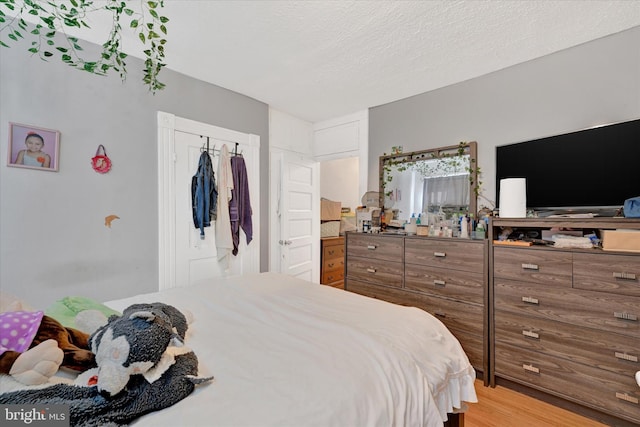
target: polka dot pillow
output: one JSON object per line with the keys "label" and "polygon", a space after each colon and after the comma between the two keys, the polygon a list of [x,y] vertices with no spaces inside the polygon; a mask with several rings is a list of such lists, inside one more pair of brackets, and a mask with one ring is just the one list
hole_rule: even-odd
{"label": "polka dot pillow", "polygon": [[15,351],[21,353],[28,350],[37,332],[44,314],[43,311],[31,312],[19,311],[0,313],[0,355],[6,351]]}

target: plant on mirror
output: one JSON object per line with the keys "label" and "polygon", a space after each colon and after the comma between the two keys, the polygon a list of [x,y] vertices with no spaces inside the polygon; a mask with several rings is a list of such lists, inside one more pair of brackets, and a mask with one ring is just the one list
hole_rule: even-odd
{"label": "plant on mirror", "polygon": [[[165,84],[158,81],[158,76],[164,65],[164,60],[168,18],[160,14],[159,10],[164,7],[164,1],[140,1],[140,10],[136,12],[130,6],[131,2],[113,0],[97,2],[82,0],[69,0],[65,2],[30,0],[0,0],[0,46],[7,48],[11,44],[27,37],[34,38],[27,50],[45,60],[59,55],[60,60],[70,66],[98,75],[106,75],[111,71],[118,72],[122,80],[125,80],[127,72],[125,59],[128,55],[122,51],[122,36],[123,26],[120,22],[128,18],[128,24],[124,24],[135,33],[144,46],[144,74],[143,81],[153,93],[164,88]],[[112,24],[107,40],[103,43],[99,58],[90,60],[82,57],[83,49],[78,38],[67,34],[65,29],[89,29],[87,15],[100,11],[112,14]],[[33,23],[31,28],[26,21]]]}
{"label": "plant on mirror", "polygon": [[[417,155],[413,153],[408,153],[404,156],[402,152],[392,152],[391,156],[383,152],[384,161],[382,166],[384,178],[382,180],[382,184],[383,190],[386,188],[387,184],[393,181],[393,171],[400,172],[408,170],[414,170],[424,177],[429,177],[451,175],[464,173],[468,174],[469,183],[475,195],[479,196],[481,192],[482,182],[480,178],[481,169],[478,165],[475,157],[469,155],[470,142],[461,141],[453,152],[449,146],[442,149],[428,150]],[[390,191],[384,191],[383,192],[385,196],[390,196]]]}

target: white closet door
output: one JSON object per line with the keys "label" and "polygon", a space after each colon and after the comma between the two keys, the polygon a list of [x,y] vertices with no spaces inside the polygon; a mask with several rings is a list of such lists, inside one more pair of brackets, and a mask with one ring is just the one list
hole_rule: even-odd
{"label": "white closet door", "polygon": [[[160,289],[189,286],[195,283],[213,279],[217,277],[242,274],[259,271],[260,260],[259,187],[259,137],[184,119],[174,118],[175,127],[159,132],[160,146],[159,166],[160,190],[159,194],[160,276]],[[218,149],[225,143],[231,153],[235,147],[234,142],[238,142],[238,152],[241,152],[245,160],[249,182],[250,199],[252,207],[253,239],[247,246],[245,233],[240,230],[240,244],[238,254],[218,263],[215,241],[215,222],[205,229],[205,239],[200,239],[200,230],[194,227],[192,212],[191,189],[192,176],[196,173],[202,147],[206,145],[206,136],[209,136],[209,147]],[[212,163],[216,177],[219,158],[216,152],[212,157]],[[159,116],[159,125],[171,124],[169,120],[161,121]]]}

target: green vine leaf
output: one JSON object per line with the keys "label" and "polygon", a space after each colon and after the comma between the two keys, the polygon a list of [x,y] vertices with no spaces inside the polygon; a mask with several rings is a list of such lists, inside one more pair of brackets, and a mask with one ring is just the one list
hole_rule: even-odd
{"label": "green vine leaf", "polygon": [[381,184],[383,193],[388,197],[393,191],[385,189],[393,180],[393,172],[402,172],[410,169],[415,171],[425,177],[441,176],[466,173],[469,175],[469,183],[475,195],[479,196],[481,192],[482,182],[480,179],[481,170],[468,155],[469,143],[463,141],[458,144],[454,151],[448,152],[444,152],[437,150],[430,153],[420,155],[420,158],[414,158],[413,156],[400,153],[389,155],[383,153],[384,161],[382,170],[384,178],[381,178]]}
{"label": "green vine leaf", "polygon": [[[88,0],[70,0],[66,2],[59,2],[51,0],[0,0],[0,46],[9,48],[10,44],[24,38],[22,30],[34,39],[27,51],[32,54],[38,54],[42,60],[46,60],[54,55],[46,46],[61,53],[61,61],[75,68],[95,74],[104,75],[111,71],[118,72],[122,80],[126,79],[126,64],[123,59],[127,56],[122,50],[121,45],[123,26],[132,30],[144,46],[144,75],[142,80],[154,94],[166,86],[157,79],[164,65],[167,28],[165,24],[170,20],[159,11],[164,7],[164,1],[155,1],[141,2],[141,11],[136,11],[128,6],[129,2],[114,0],[96,2]],[[78,38],[66,34],[66,29],[90,29],[86,19],[89,13],[109,13],[112,18],[112,25],[108,38],[102,45],[102,51],[96,60],[86,59],[80,55],[83,50]],[[24,16],[37,17],[39,23],[30,31]],[[128,25],[121,23],[123,19],[128,19]],[[46,28],[46,33],[40,30]],[[156,28],[164,35],[159,34]]]}

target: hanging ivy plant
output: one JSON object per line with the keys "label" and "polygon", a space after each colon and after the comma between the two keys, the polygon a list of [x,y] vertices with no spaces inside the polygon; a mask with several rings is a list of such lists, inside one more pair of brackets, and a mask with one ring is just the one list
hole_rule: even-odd
{"label": "hanging ivy plant", "polygon": [[[468,154],[469,143],[464,141],[458,144],[454,151],[450,151],[452,147],[405,154],[401,153],[392,153],[390,156],[383,152],[382,169],[384,178],[382,183],[384,187],[393,180],[393,171],[402,172],[410,169],[418,172],[422,177],[434,177],[461,174],[465,173],[469,175],[470,186],[477,196],[481,191],[482,182],[479,180],[480,174],[480,167],[476,165],[476,159],[472,158]],[[386,191],[384,196],[389,196],[390,191]]]}
{"label": "hanging ivy plant", "polygon": [[[476,143],[463,141],[457,145],[407,153],[393,152],[388,156],[385,152],[380,158],[380,185],[381,201],[382,205],[385,199],[391,196],[394,191],[387,189],[394,178],[394,174],[408,170],[414,170],[424,177],[433,177],[468,174],[470,187],[476,197],[481,196],[482,184],[480,178],[481,170],[477,164],[475,156],[470,155],[471,151],[475,152]],[[475,209],[475,201],[470,208]]]}
{"label": "hanging ivy plant", "polygon": [[[144,46],[144,74],[143,81],[153,93],[166,87],[157,78],[164,65],[164,60],[168,18],[158,13],[164,6],[164,1],[141,1],[138,13],[128,6],[133,2],[109,0],[97,2],[81,0],[69,0],[64,2],[31,0],[0,0],[0,45],[7,49],[9,44],[28,37],[33,39],[28,51],[44,60],[57,57],[69,66],[98,75],[106,75],[112,71],[117,72],[124,82],[127,73],[126,62],[127,54],[122,51],[122,38],[123,24],[135,33]],[[102,50],[98,58],[89,59],[83,58],[83,49],[78,38],[66,34],[65,29],[74,28],[90,28],[86,20],[88,14],[100,11],[110,13],[112,17],[111,29],[107,40],[101,45]],[[32,27],[28,26],[27,21],[33,22]]]}

